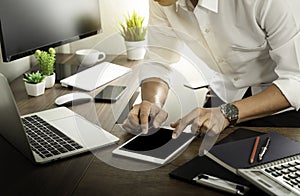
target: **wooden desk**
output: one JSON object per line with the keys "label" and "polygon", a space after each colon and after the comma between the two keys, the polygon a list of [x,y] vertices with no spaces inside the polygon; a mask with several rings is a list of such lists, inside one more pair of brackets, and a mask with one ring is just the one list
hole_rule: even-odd
{"label": "wooden desk", "polygon": [[[191,144],[180,156],[167,165],[146,171],[130,171],[117,168],[108,164],[101,160],[98,155],[103,155],[100,150],[55,162],[44,165],[34,165],[12,147],[0,136],[0,150],[2,157],[0,163],[1,168],[0,195],[201,195],[225,195],[225,193],[204,187],[191,185],[174,179],[169,178],[168,173],[184,163],[195,157],[197,154],[201,139],[197,138]],[[119,137],[121,142],[130,137],[130,135],[126,133],[115,123],[123,110],[129,110],[127,103],[131,104],[136,94],[134,94],[137,86],[137,81],[135,76],[130,74],[111,83],[116,84],[122,84],[125,82],[131,85],[125,96],[115,104],[105,104],[95,103],[95,110],[98,114],[97,119],[91,119],[99,122],[103,128]],[[54,102],[55,98],[61,95],[72,92],[70,89],[62,88],[58,83],[51,89],[47,89],[44,95],[37,97],[27,97],[22,80],[19,78],[11,83],[11,87],[21,114],[25,114],[55,107]],[[277,131],[286,136],[300,140],[300,128],[253,128],[251,129],[263,132]],[[134,62],[130,62],[123,58],[116,58],[113,63],[129,66],[134,66]],[[227,129],[219,136],[220,140],[235,129]],[[76,111],[86,111],[80,109],[86,105],[82,105],[70,108]],[[87,113],[82,113],[88,118],[93,118]],[[91,93],[96,93],[103,88],[100,88]]]}

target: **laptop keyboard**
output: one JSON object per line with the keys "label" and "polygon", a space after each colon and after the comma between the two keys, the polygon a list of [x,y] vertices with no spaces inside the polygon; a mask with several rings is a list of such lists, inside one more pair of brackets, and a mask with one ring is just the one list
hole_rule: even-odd
{"label": "laptop keyboard", "polygon": [[292,160],[288,162],[282,163],[276,164],[278,165],[273,165],[269,167],[263,169],[264,173],[265,172],[276,181],[286,185],[287,187],[291,187],[297,190],[297,192],[300,192],[300,160],[298,159],[296,160]]}
{"label": "laptop keyboard", "polygon": [[22,119],[25,130],[32,150],[43,158],[46,158],[72,151],[83,148],[83,147],[73,140],[39,117],[36,115],[24,117]]}

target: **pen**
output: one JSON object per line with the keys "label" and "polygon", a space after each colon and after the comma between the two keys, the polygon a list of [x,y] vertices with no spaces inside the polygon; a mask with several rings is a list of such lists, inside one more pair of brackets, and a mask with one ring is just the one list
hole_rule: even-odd
{"label": "pen", "polygon": [[206,174],[200,174],[194,178],[193,179],[196,183],[204,185],[227,192],[234,194],[240,195],[244,195],[249,189],[249,187],[239,184],[226,180],[213,176]]}
{"label": "pen", "polygon": [[251,155],[250,156],[250,163],[251,165],[254,161],[255,156],[257,148],[260,138],[260,136],[257,136],[254,143]]}
{"label": "pen", "polygon": [[259,154],[259,158],[258,156],[259,160],[260,162],[263,158],[263,157],[265,154],[267,150],[270,143],[270,137],[267,137],[265,141],[265,144],[263,145]]}

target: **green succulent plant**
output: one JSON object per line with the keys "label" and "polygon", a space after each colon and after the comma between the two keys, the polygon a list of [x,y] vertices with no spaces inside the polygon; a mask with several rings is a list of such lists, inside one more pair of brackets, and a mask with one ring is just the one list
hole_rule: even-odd
{"label": "green succulent plant", "polygon": [[126,41],[141,41],[145,40],[146,35],[147,31],[147,27],[143,27],[144,19],[146,18],[139,15],[138,15],[136,11],[133,11],[132,15],[128,14],[127,16],[124,16],[125,20],[125,24],[121,23],[119,24],[120,26],[120,30],[121,34],[125,40]]}
{"label": "green succulent plant", "polygon": [[42,74],[46,76],[52,75],[54,72],[54,65],[56,58],[56,52],[54,48],[49,48],[48,52],[44,51],[38,50],[35,51],[35,57],[38,62],[40,67],[39,69],[41,73]]}
{"label": "green succulent plant", "polygon": [[37,72],[27,73],[24,74],[24,78],[23,79],[26,83],[37,84],[43,81],[45,77],[45,75],[42,75],[38,70]]}

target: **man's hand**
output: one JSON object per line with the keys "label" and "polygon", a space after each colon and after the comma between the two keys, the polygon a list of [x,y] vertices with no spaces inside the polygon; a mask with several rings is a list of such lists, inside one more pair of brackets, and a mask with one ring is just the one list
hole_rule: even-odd
{"label": "man's hand", "polygon": [[167,112],[163,110],[159,107],[153,103],[144,100],[142,103],[135,105],[131,111],[130,112],[127,118],[124,122],[122,126],[125,130],[131,133],[135,134],[140,132],[141,131],[145,134],[149,133],[148,132],[149,126],[150,123],[150,127],[152,124],[154,128],[157,128],[166,120],[168,116]]}
{"label": "man's hand", "polygon": [[172,138],[177,138],[186,127],[190,124],[192,124],[191,129],[193,133],[198,134],[203,134],[207,133],[212,135],[211,136],[219,134],[222,131],[229,125],[229,121],[225,118],[221,112],[219,107],[215,107],[217,108],[196,108],[184,117],[170,124],[171,127],[176,129],[173,132]]}

